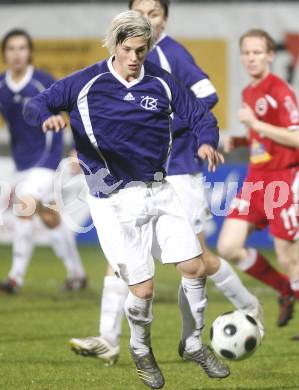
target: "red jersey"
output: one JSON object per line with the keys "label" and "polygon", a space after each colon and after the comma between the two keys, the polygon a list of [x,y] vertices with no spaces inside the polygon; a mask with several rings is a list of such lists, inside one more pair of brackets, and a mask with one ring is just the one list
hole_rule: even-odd
{"label": "red jersey", "polygon": [[[248,85],[242,92],[243,101],[247,103],[253,110],[259,120],[271,124],[275,126],[288,128],[291,130],[299,130],[299,114],[296,97],[293,91],[287,83],[280,78],[270,73],[267,77],[255,86]],[[268,170],[279,170],[299,165],[299,149],[285,146],[260,135],[255,131],[250,129],[249,133],[250,155],[250,160],[249,169]]]}

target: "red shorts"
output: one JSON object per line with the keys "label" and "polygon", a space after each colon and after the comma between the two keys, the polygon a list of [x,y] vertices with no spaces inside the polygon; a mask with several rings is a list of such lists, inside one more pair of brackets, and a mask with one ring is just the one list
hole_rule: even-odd
{"label": "red shorts", "polygon": [[261,229],[269,225],[270,233],[276,237],[291,241],[299,238],[299,167],[278,171],[250,171],[247,176],[240,191],[232,202],[227,217],[231,218],[244,220],[249,222],[256,226],[256,228]]}

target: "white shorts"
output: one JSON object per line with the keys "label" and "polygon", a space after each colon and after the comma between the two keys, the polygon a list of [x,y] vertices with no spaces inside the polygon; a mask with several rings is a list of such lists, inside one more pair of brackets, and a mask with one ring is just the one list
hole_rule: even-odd
{"label": "white shorts", "polygon": [[201,248],[193,229],[174,190],[165,180],[163,183],[154,183],[152,188],[146,187],[142,184],[120,190],[119,192],[105,199],[98,198],[88,195],[88,202],[95,227],[105,256],[116,273],[131,286],[152,278],[154,274],[154,258],[158,259],[163,263],[178,263],[195,257],[201,254]]}
{"label": "white shorts", "polygon": [[55,171],[51,169],[45,168],[32,168],[22,171],[17,171],[14,182],[14,189],[15,195],[20,198],[27,196],[31,196],[35,199],[43,203],[50,203],[54,201],[54,179]]}
{"label": "white shorts", "polygon": [[200,233],[204,230],[206,222],[212,219],[212,215],[209,209],[204,188],[204,179],[203,174],[200,173],[196,174],[173,175],[165,177],[169,181],[173,187],[178,196],[189,219],[193,227],[196,234]]}

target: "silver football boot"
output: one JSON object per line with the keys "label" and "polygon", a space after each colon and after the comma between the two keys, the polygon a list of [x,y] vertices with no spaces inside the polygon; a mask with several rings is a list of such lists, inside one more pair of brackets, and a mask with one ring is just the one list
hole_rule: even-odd
{"label": "silver football boot", "polygon": [[74,352],[83,356],[89,356],[98,358],[104,361],[106,366],[114,365],[117,361],[119,356],[119,346],[114,347],[110,343],[100,336],[91,336],[84,338],[72,338],[69,342],[71,348]]}

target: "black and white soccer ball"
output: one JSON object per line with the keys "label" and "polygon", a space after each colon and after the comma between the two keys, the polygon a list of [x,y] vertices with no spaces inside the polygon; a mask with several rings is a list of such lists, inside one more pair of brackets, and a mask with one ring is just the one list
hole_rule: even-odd
{"label": "black and white soccer ball", "polygon": [[221,315],[216,318],[213,323],[210,330],[210,338],[212,347],[214,350],[220,357],[231,360],[239,360],[247,358],[254,352],[261,343],[261,335],[256,321],[253,317],[238,310],[234,311],[228,312]]}

